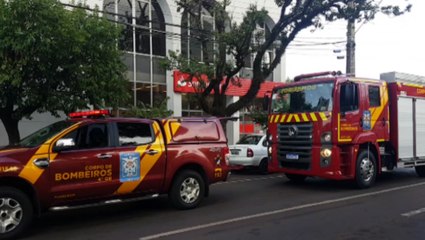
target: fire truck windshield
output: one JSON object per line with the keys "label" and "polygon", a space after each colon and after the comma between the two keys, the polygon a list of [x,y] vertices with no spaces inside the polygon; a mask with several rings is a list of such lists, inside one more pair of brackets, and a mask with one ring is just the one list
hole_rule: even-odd
{"label": "fire truck windshield", "polygon": [[334,82],[328,82],[326,83],[322,83],[288,87],[276,89],[273,93],[272,98],[271,113],[293,113],[312,112],[316,112],[331,111],[333,106],[333,94]]}

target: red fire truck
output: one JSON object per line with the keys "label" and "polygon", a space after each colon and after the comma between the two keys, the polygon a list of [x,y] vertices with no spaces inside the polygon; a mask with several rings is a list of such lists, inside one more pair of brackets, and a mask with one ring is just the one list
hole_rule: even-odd
{"label": "red fire truck", "polygon": [[384,171],[391,170],[395,168],[414,167],[419,177],[425,177],[425,86],[413,83],[365,79],[346,76],[333,72],[318,73],[302,75],[295,78],[293,83],[274,88],[268,105],[269,111],[268,123],[269,153],[269,171],[285,173],[288,178],[293,181],[303,181],[308,175],[337,180],[352,179],[360,189],[370,187],[374,182],[377,175]]}
{"label": "red fire truck", "polygon": [[115,118],[108,117],[108,110],[95,110],[70,114],[70,119],[58,122],[41,129],[25,138],[16,145],[0,148],[0,239],[15,239],[17,235],[21,234],[30,223],[34,215],[37,216],[47,210],[58,210],[79,207],[88,207],[97,204],[109,204],[124,201],[131,201],[148,197],[155,197],[159,194],[168,194],[172,204],[179,209],[188,209],[196,207],[209,192],[209,185],[217,182],[226,180],[229,172],[228,163],[229,150],[226,137],[219,119],[214,117],[202,118],[177,118],[161,119]]}

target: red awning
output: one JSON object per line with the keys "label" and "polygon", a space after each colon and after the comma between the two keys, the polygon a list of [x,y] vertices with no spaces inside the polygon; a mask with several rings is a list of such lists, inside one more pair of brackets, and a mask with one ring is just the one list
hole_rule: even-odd
{"label": "red awning", "polygon": [[[198,80],[194,78],[191,83],[185,80],[189,74],[185,74],[178,71],[174,71],[174,91],[184,93],[195,93],[198,84]],[[235,85],[230,83],[227,89],[225,95],[232,96],[242,96],[246,94],[250,87],[251,83],[251,79],[245,79],[239,78],[240,86]],[[284,83],[278,82],[268,82],[268,81],[261,84],[259,90],[257,94],[257,98],[261,98],[264,97],[265,93],[270,91],[276,86],[280,86]],[[200,77],[206,82],[209,82],[205,75]]]}

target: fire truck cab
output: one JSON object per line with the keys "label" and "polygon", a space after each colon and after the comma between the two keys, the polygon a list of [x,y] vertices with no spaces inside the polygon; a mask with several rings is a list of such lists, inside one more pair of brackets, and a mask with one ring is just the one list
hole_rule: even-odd
{"label": "fire truck cab", "polygon": [[309,176],[315,176],[330,179],[339,180],[352,179],[360,189],[372,186],[378,173],[403,167],[415,167],[417,173],[421,178],[425,176],[425,86],[417,84],[358,78],[346,76],[332,72],[323,73],[307,74],[296,77],[294,82],[274,89],[269,100],[268,135],[269,143],[269,172],[283,172],[292,181],[302,181]]}

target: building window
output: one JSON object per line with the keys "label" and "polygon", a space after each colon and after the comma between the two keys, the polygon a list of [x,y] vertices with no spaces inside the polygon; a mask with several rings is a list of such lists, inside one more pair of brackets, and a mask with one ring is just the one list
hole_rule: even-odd
{"label": "building window", "polygon": [[140,105],[141,102],[146,106],[153,106],[158,104],[158,101],[162,101],[166,98],[165,89],[165,69],[161,67],[160,62],[166,54],[166,49],[165,22],[163,13],[157,0],[105,0],[103,6],[106,17],[112,21],[123,25],[123,33],[118,46],[122,50],[126,52],[123,56],[123,60],[128,68],[127,76],[131,80],[130,89],[132,92],[132,105]]}
{"label": "building window", "polygon": [[213,53],[214,55],[214,18],[204,9],[201,16],[201,25],[199,26],[196,21],[194,16],[189,15],[185,12],[182,17],[181,44],[182,54],[188,58],[201,62],[211,62],[214,58]]}
{"label": "building window", "polygon": [[[253,46],[256,46],[260,44],[264,43],[265,39],[269,38],[271,33],[270,27],[266,24],[264,23],[260,23],[262,24],[257,24],[256,30],[253,32],[251,41]],[[241,77],[244,78],[252,79],[253,75],[253,62],[255,57],[255,53],[251,53],[253,54],[248,55],[244,60],[245,67],[241,70]],[[274,56],[273,50],[274,50],[272,45],[266,52],[263,57],[262,62],[263,60],[263,65],[269,65]],[[271,75],[267,76],[266,80],[273,81],[273,74],[269,74]]]}

